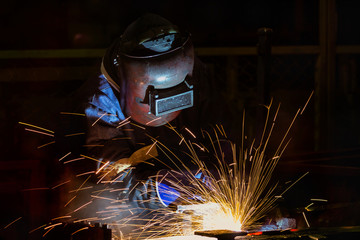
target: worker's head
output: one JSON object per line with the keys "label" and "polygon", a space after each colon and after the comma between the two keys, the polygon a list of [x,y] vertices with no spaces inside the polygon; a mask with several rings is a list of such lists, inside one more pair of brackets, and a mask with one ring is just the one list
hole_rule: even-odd
{"label": "worker's head", "polygon": [[102,68],[102,72],[111,84],[120,92],[124,99],[121,103],[125,110],[126,114],[139,123],[150,126],[159,126],[163,125],[177,117],[181,110],[193,106],[193,87],[191,79],[194,62],[194,52],[190,34],[182,32],[174,25],[167,20],[157,15],[151,14],[146,14],[136,20],[128,26],[121,37],[108,50],[103,60]]}

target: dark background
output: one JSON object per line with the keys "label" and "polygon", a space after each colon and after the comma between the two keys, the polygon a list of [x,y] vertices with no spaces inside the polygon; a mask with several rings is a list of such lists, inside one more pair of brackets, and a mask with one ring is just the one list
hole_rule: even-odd
{"label": "dark background", "polygon": [[[328,199],[327,209],[308,214],[315,226],[331,226],[360,225],[357,216],[359,205],[358,190],[360,145],[359,76],[360,32],[358,28],[360,3],[355,0],[319,1],[292,0],[270,1],[263,0],[231,1],[105,1],[98,0],[80,1],[15,1],[2,1],[0,9],[0,101],[1,160],[0,191],[2,200],[0,230],[4,239],[22,239],[27,232],[53,217],[56,211],[51,204],[53,194],[46,190],[23,191],[30,188],[50,187],[61,181],[61,176],[55,176],[52,162],[57,160],[52,157],[55,150],[51,145],[38,148],[48,142],[49,138],[25,131],[21,121],[52,129],[54,117],[58,111],[56,105],[68,96],[96,71],[102,53],[111,43],[136,18],[147,12],[157,13],[192,33],[193,42],[200,59],[208,65],[217,80],[217,89],[231,109],[231,116],[222,116],[223,122],[230,122],[232,127],[226,131],[240,134],[243,109],[247,114],[247,133],[250,139],[256,136],[263,119],[258,115],[259,104],[263,103],[258,95],[263,83],[258,81],[260,59],[256,51],[259,41],[258,28],[272,28],[271,46],[315,46],[316,50],[280,53],[273,50],[265,93],[274,100],[274,108],[281,102],[281,107],[270,150],[278,145],[297,110],[303,106],[312,92],[314,93],[305,111],[295,123],[289,134],[292,139],[279,164],[276,176],[280,181],[295,180],[306,172],[310,173],[286,196],[292,208],[303,207],[309,204],[310,198],[321,198]],[[243,47],[253,53],[217,54],[213,51],[217,47]],[[12,225],[4,229],[7,224],[19,217],[23,217]],[[74,50],[69,56],[58,50]],[[327,21],[321,20],[324,12],[328,13]],[[83,55],[80,49],[91,50]]]}

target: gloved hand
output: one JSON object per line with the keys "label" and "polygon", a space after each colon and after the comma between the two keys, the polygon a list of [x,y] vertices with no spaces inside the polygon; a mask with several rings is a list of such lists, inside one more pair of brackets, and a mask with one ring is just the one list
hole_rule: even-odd
{"label": "gloved hand", "polygon": [[134,152],[131,156],[127,158],[123,158],[115,162],[110,163],[110,164],[104,161],[100,161],[98,164],[98,171],[97,173],[101,179],[102,176],[105,176],[104,180],[110,181],[115,179],[116,178],[123,172],[124,172],[131,167],[133,167],[148,160],[158,156],[158,154],[156,146],[152,145],[148,145]]}
{"label": "gloved hand", "polygon": [[167,207],[171,204],[175,202],[180,196],[180,192],[178,191],[174,188],[162,182],[156,182],[156,189],[159,200],[165,207]]}
{"label": "gloved hand", "polygon": [[210,182],[208,177],[201,172],[197,172],[196,174],[190,173],[182,173],[166,170],[162,170],[158,172],[156,182],[156,189],[158,198],[162,205],[168,207],[172,204],[178,205],[179,204],[185,204],[196,201],[199,202],[205,202],[204,198],[198,193],[201,192],[196,189],[199,188],[199,184],[209,187]]}

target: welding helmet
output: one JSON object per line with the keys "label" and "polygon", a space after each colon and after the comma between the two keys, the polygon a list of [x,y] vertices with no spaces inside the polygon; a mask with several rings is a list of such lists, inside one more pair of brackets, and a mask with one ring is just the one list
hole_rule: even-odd
{"label": "welding helmet", "polygon": [[188,108],[193,106],[194,92],[192,80],[192,74],[194,62],[194,52],[190,34],[179,30],[179,28],[160,16],[153,14],[146,14],[138,19],[128,26],[123,34],[113,45],[107,52],[108,56],[105,60],[104,56],[101,70],[104,75],[111,85],[117,89],[122,95],[121,105],[125,107],[125,113],[138,123],[150,126],[160,126],[165,124],[176,118],[182,109]]}

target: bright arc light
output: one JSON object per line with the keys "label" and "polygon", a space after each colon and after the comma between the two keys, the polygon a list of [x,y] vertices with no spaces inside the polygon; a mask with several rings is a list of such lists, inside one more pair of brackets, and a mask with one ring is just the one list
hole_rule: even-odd
{"label": "bright arc light", "polygon": [[178,212],[180,213],[185,211],[189,211],[189,210],[193,212],[194,217],[200,217],[201,226],[201,230],[217,230],[222,229],[220,230],[242,231],[242,225],[239,219],[237,219],[230,213],[225,213],[221,208],[220,204],[214,203],[209,202],[209,203],[178,206]]}
{"label": "bright arc light", "polygon": [[162,82],[166,80],[166,76],[161,76],[157,78],[157,81]]}
{"label": "bright arc light", "polygon": [[222,230],[241,231],[242,224],[240,223],[239,218],[237,221],[231,214],[227,214],[221,211],[220,211],[215,214],[208,214],[204,215],[203,220],[203,226],[204,230],[217,230],[221,229]]}

